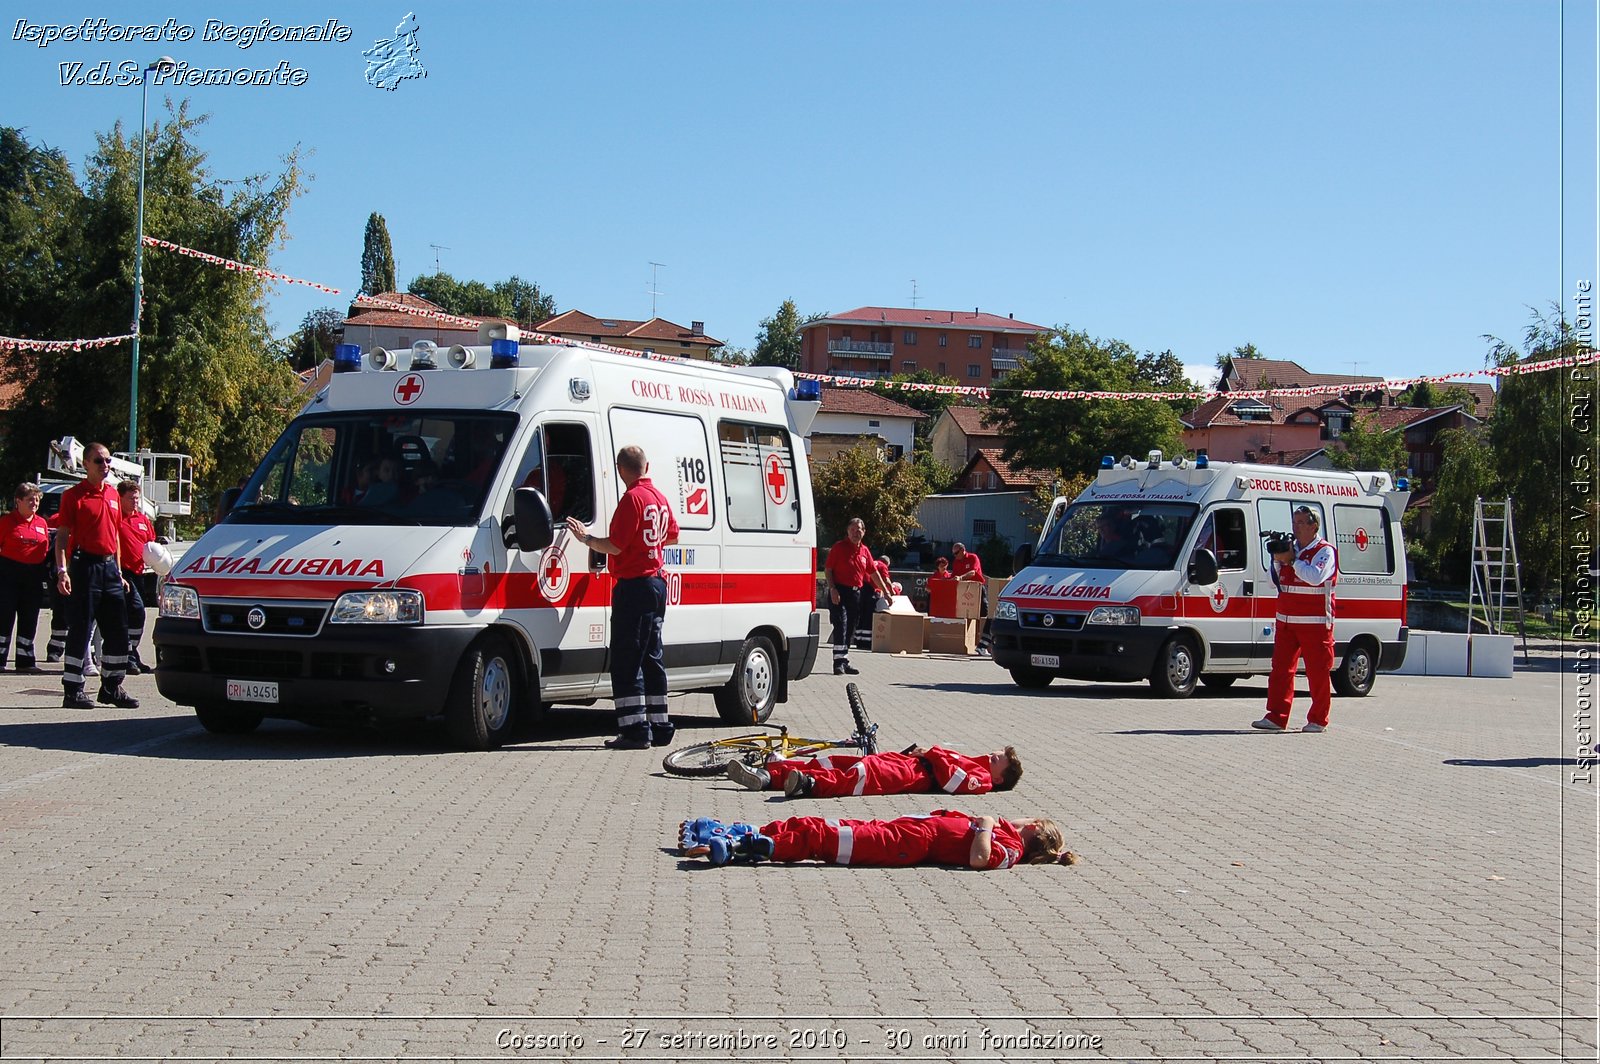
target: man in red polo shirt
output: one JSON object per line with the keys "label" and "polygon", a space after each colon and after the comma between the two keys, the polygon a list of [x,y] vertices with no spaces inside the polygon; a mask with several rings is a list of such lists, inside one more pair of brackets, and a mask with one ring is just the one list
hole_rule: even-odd
{"label": "man in red polo shirt", "polygon": [[83,668],[89,653],[91,626],[98,623],[103,638],[102,679],[97,701],[119,708],[134,709],[140,705],[122,686],[128,660],[128,627],[123,582],[118,562],[122,513],[118,491],[108,481],[111,454],[105,445],[93,442],[85,450],[86,479],[63,493],[60,508],[60,528],[64,534],[57,539],[58,591],[68,600],[70,621],[65,651],[63,678],[65,708],[93,709],[96,704],[85,695]]}
{"label": "man in red polo shirt", "polygon": [[867,588],[876,587],[888,597],[892,595],[886,580],[880,580],[872,554],[864,543],[865,525],[860,517],[850,519],[845,536],[831,547],[825,562],[826,577],[829,587],[830,612],[833,625],[833,662],[835,675],[853,675],[860,672],[849,661],[849,651],[862,618],[869,615],[871,600]]}
{"label": "man in red polo shirt", "polygon": [[567,518],[568,531],[592,550],[617,557],[611,571],[615,581],[610,619],[613,636],[611,680],[619,735],[603,744],[610,749],[642,749],[669,744],[675,732],[667,711],[668,682],[663,660],[662,628],[667,601],[666,583],[661,574],[664,564],[664,548],[677,543],[680,530],[667,500],[647,476],[648,462],[641,446],[625,446],[617,454],[616,469],[626,489],[615,510],[606,537],[594,537],[577,517]]}

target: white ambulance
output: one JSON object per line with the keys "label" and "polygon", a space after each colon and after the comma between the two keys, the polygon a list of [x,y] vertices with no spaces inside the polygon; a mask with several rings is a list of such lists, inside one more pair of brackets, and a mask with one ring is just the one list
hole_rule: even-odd
{"label": "white ambulance", "polygon": [[1109,681],[1147,680],[1164,697],[1187,697],[1198,682],[1222,690],[1242,676],[1270,673],[1278,602],[1264,540],[1268,532],[1291,533],[1291,510],[1307,505],[1319,516],[1323,536],[1337,549],[1334,686],[1343,695],[1364,696],[1372,688],[1376,672],[1400,667],[1406,653],[1406,567],[1400,520],[1410,493],[1386,473],[1313,470],[1176,458],[1167,462],[1154,450],[1145,461],[1106,458],[1095,481],[1076,500],[1056,499],[1036,547],[1021,549],[1019,571],[1004,588],[994,615],[992,657],[1024,688],[1045,688],[1055,677]]}
{"label": "white ambulance", "polygon": [[164,586],[155,634],[158,688],[170,700],[194,707],[203,726],[219,733],[249,732],[267,716],[336,724],[443,715],[457,744],[480,750],[500,745],[520,718],[535,717],[551,704],[609,699],[609,611],[613,582],[604,556],[569,535],[563,520],[570,515],[604,532],[623,489],[613,459],[623,445],[643,446],[653,482],[671,500],[682,534],[666,556],[669,605],[664,626],[665,662],[672,691],[712,691],[720,714],[731,723],[763,722],[816,662],[821,618],[815,607],[815,521],[803,438],[821,402],[816,386],[773,367],[732,368],[561,342],[520,343],[514,328],[485,326],[479,346],[435,347],[425,341],[399,353],[340,345],[330,383],[287,428],[248,483],[225,498],[226,517],[191,546]]}

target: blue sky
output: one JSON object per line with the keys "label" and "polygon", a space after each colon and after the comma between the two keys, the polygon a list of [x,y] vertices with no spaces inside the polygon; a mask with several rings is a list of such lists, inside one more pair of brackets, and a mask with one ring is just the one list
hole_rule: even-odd
{"label": "blue sky", "polygon": [[[1303,3],[803,3],[245,4],[140,3],[137,21],[194,27],[194,41],[152,44],[17,41],[17,24],[75,23],[133,7],[10,2],[0,33],[0,119],[82,165],[98,130],[138,122],[139,88],[60,85],[59,63],[146,62],[164,53],[199,67],[293,65],[307,72],[302,86],[151,88],[152,115],[169,95],[213,116],[201,138],[220,177],[272,170],[294,144],[309,150],[310,181],[272,268],[354,292],[367,214],[386,215],[403,283],[439,264],[459,278],[535,280],[565,308],[621,318],[650,316],[651,261],[659,262],[657,312],[742,347],[786,297],[806,313],[912,303],[932,309],[980,308],[1045,325],[1067,325],[1202,364],[1240,342],[1318,370],[1401,376],[1481,367],[1485,333],[1519,337],[1532,305],[1570,304],[1578,278],[1596,279],[1596,28],[1593,2]],[[362,50],[392,32],[414,10],[425,77],[386,92],[366,84]],[[206,21],[318,25],[333,16],[353,32],[349,43],[203,43]],[[278,285],[270,304],[275,328],[287,334],[308,310],[342,301],[299,286]]]}

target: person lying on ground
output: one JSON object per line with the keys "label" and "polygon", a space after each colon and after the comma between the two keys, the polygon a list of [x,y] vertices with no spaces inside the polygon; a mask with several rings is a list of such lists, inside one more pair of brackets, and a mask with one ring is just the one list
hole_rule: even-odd
{"label": "person lying on ground", "polygon": [[990,816],[974,817],[960,811],[940,809],[923,816],[907,816],[889,820],[834,820],[817,817],[794,817],[757,827],[741,823],[727,825],[703,816],[680,824],[680,851],[686,856],[706,856],[712,865],[725,865],[731,860],[790,862],[812,860],[851,866],[897,867],[928,864],[986,870],[1041,863],[1077,864],[1080,857],[1065,848],[1064,835],[1054,820],[1029,818],[1012,821]]}
{"label": "person lying on ground", "polygon": [[886,752],[862,756],[826,754],[814,758],[770,761],[763,767],[752,767],[740,761],[730,762],[725,773],[749,790],[782,790],[789,797],[833,798],[838,797],[937,792],[953,794],[978,794],[1014,788],[1022,774],[1022,764],[1014,746],[975,758],[942,748],[913,746],[900,753]]}

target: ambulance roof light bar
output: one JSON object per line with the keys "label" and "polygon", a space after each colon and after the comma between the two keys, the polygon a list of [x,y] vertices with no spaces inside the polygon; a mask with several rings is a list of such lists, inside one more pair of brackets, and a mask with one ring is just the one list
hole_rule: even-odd
{"label": "ambulance roof light bar", "polygon": [[518,350],[519,344],[517,339],[496,338],[492,340],[490,345],[491,349],[490,369],[514,369],[521,365]]}
{"label": "ambulance roof light bar", "polygon": [[332,372],[336,373],[351,372],[358,372],[361,368],[361,350],[358,344],[339,344],[335,346],[334,352]]}

